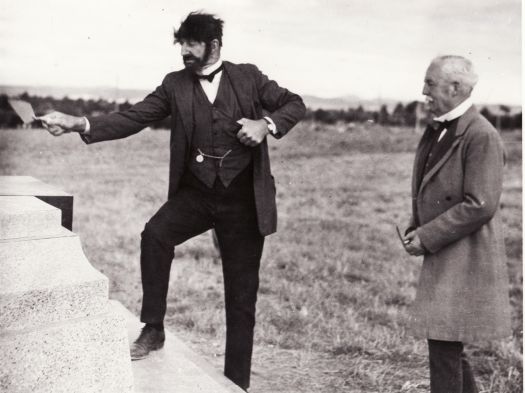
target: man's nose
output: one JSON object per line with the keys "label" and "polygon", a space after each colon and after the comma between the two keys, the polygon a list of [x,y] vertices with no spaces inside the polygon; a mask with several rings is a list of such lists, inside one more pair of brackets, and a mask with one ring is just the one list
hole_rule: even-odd
{"label": "man's nose", "polygon": [[184,43],[182,44],[181,45],[181,55],[183,56],[189,53],[188,46]]}
{"label": "man's nose", "polygon": [[428,88],[426,84],[424,84],[422,92],[422,94],[426,96],[426,95],[430,95],[429,94]]}

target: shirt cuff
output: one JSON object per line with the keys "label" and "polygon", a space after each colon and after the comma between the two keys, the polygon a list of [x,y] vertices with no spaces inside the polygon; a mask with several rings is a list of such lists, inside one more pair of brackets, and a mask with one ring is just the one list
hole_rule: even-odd
{"label": "shirt cuff", "polygon": [[82,135],[89,135],[90,133],[90,123],[87,117],[83,117],[85,121],[85,127],[83,131],[79,133]]}
{"label": "shirt cuff", "polygon": [[275,136],[280,133],[278,131],[274,122],[270,117],[266,116],[264,116],[264,119],[272,125],[270,126],[269,124],[269,129],[271,134],[274,136]]}

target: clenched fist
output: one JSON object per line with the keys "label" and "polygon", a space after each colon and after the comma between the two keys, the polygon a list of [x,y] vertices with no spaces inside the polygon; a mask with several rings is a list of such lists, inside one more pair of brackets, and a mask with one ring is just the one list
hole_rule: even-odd
{"label": "clenched fist", "polygon": [[259,145],[264,139],[269,132],[268,128],[267,123],[264,119],[256,120],[252,120],[244,118],[237,121],[242,127],[237,134],[237,137],[242,144],[252,147]]}

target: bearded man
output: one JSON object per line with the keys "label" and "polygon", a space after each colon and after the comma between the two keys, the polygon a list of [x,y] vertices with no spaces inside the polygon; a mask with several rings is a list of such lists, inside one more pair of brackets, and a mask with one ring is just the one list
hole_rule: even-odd
{"label": "bearded man", "polygon": [[165,314],[170,271],[175,246],[212,228],[216,231],[223,267],[227,332],[224,374],[245,391],[249,386],[260,262],[265,236],[275,232],[277,222],[274,179],[271,173],[266,135],[281,139],[304,115],[305,107],[301,98],[268,79],[255,65],[230,63],[221,59],[223,21],[210,14],[190,13],[174,34],[175,43],[179,43],[185,68],[167,75],[154,92],[128,110],[96,117],[75,117],[57,112],[39,118],[52,134],[57,135],[75,130],[87,144],[127,137],[136,133],[152,123],[171,115],[170,166],[168,200],[149,221],[142,232],[141,249],[141,267],[143,294],[141,320],[145,325],[130,351],[133,359],[145,358],[151,351],[162,347],[165,339],[163,322]]}

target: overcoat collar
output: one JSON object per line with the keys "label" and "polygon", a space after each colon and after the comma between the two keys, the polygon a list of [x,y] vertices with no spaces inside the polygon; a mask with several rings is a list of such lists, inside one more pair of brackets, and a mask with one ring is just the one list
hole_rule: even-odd
{"label": "overcoat collar", "polygon": [[473,106],[471,106],[460,118],[459,116],[456,132],[456,137],[459,137],[463,135],[467,129],[473,118],[475,118],[478,114],[478,113],[477,109]]}
{"label": "overcoat collar", "polygon": [[421,192],[424,187],[428,182],[441,168],[444,164],[450,157],[459,144],[471,121],[477,114],[477,111],[474,106],[471,106],[458,120],[456,131],[455,139],[454,141],[448,150],[443,156],[423,178],[417,192]]}
{"label": "overcoat collar", "polygon": [[[176,78],[174,82],[174,95],[179,114],[189,141],[191,140],[194,127],[193,114],[193,103],[194,81],[193,74],[188,70],[184,69],[179,72],[175,73]],[[224,70],[228,77],[236,95],[244,117],[250,117],[252,113],[252,102],[250,84],[250,78],[235,65],[227,61],[223,61],[224,66]]]}

